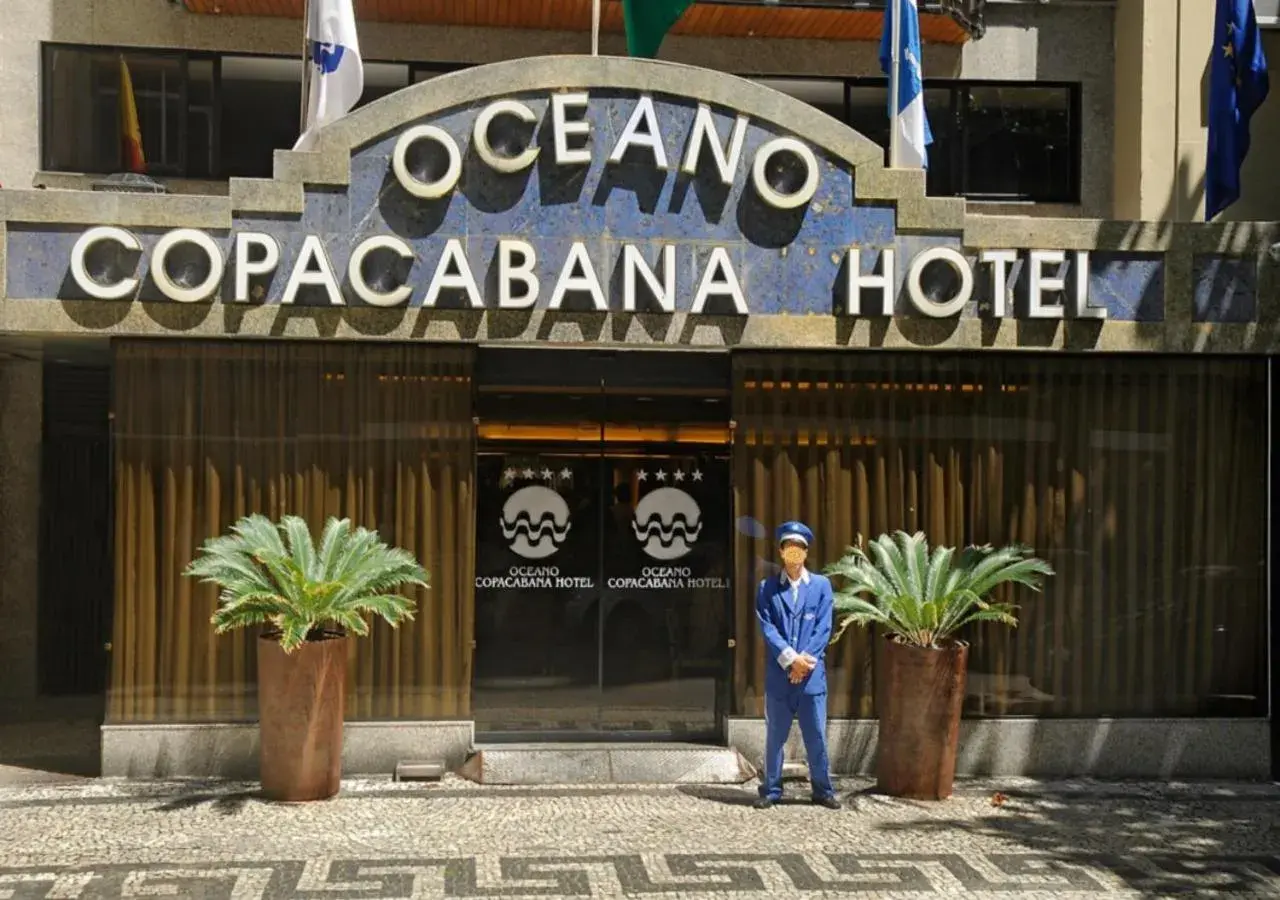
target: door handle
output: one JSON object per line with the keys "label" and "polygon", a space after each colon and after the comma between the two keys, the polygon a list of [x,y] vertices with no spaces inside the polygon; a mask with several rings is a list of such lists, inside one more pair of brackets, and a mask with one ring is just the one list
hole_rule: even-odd
{"label": "door handle", "polygon": [[733,638],[729,638],[727,642],[728,649],[732,649],[736,648],[736,640]]}

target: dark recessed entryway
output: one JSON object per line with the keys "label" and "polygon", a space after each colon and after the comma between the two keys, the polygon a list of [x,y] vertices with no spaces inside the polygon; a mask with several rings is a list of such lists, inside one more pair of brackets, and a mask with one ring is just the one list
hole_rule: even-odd
{"label": "dark recessed entryway", "polygon": [[476,656],[473,696],[477,731],[485,741],[534,735],[564,739],[714,739],[720,736],[728,695],[731,550],[729,368],[727,354],[543,351],[483,351],[477,362]]}

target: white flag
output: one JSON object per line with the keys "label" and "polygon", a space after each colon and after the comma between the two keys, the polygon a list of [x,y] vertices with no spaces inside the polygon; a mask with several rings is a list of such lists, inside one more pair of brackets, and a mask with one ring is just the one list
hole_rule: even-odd
{"label": "white flag", "polygon": [[347,114],[358,102],[364,90],[364,74],[357,34],[352,0],[311,0],[306,32],[310,71],[305,128],[294,149],[307,150],[314,148],[319,129]]}
{"label": "white flag", "polygon": [[[924,105],[921,59],[921,47],[917,0],[894,0],[894,13],[887,10],[880,48],[880,63],[883,71],[891,76],[891,88],[896,81],[898,97],[888,99],[891,135],[889,167],[914,168],[928,168],[928,147],[933,140]],[[897,66],[894,72],[894,31],[897,37]]]}

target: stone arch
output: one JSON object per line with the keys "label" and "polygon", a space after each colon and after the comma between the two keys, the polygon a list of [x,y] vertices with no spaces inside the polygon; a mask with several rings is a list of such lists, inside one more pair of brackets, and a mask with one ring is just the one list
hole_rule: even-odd
{"label": "stone arch", "polygon": [[323,129],[314,152],[277,151],[272,190],[254,180],[232,179],[231,193],[234,210],[271,212],[273,201],[286,203],[290,212],[302,201],[295,190],[305,185],[345,186],[350,182],[350,158],[354,152],[413,123],[431,119],[457,109],[517,94],[579,90],[621,91],[661,95],[736,112],[804,140],[853,171],[856,200],[897,206],[899,232],[960,233],[964,227],[965,205],[962,199],[926,197],[923,171],[885,169],[883,148],[843,123],[800,100],[736,75],[674,63],[617,57],[550,56],[493,63],[437,77],[386,96]]}

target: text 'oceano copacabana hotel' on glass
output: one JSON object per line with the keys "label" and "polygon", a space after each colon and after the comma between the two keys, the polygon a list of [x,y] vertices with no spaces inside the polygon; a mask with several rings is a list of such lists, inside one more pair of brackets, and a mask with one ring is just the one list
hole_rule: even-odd
{"label": "text 'oceano copacabana hotel' on glass", "polygon": [[[923,530],[935,544],[1026,543],[1057,570],[1043,594],[1023,594],[1019,628],[974,629],[959,769],[971,773],[1269,777],[1272,757],[1272,366],[1280,321],[1276,98],[1256,111],[1239,200],[1204,223],[1206,62],[1212,51],[1212,3],[920,2],[925,104],[934,135],[928,172],[886,168],[886,85],[876,60],[884,3],[695,2],[652,60],[624,57],[619,4],[605,2],[602,55],[589,56],[590,2],[358,3],[366,86],[361,105],[298,153],[301,2],[97,0],[87,16],[46,0],[17,0],[0,41],[0,183],[0,654],[7,670],[0,705],[15,722],[76,708],[104,774],[247,773],[256,763],[253,635],[212,633],[215,591],[180,576],[199,544],[248,512],[348,517],[417,554],[431,574],[416,621],[354,644],[348,694],[347,772],[388,772],[402,759],[463,760],[475,745],[504,740],[709,742],[760,755],[765,657],[752,609],[757,583],[775,570],[774,528],[796,517],[814,528],[813,565],[829,563],[861,535]],[[875,745],[874,637],[853,628],[829,651],[832,752],[837,771],[866,771]],[[131,92],[146,177],[126,177],[120,109]],[[1275,4],[1257,0],[1263,45],[1280,61]]]}

